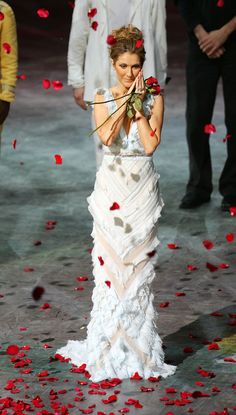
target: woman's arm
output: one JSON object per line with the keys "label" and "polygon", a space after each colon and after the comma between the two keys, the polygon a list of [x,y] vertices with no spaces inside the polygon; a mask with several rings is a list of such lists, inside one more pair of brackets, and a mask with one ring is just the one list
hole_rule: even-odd
{"label": "woman's arm", "polygon": [[148,120],[142,112],[137,112],[136,119],[139,135],[145,151],[147,155],[152,155],[157,147],[161,141],[161,132],[163,123],[164,109],[164,100],[162,95],[158,95],[155,99],[154,105],[153,105],[151,118]]}

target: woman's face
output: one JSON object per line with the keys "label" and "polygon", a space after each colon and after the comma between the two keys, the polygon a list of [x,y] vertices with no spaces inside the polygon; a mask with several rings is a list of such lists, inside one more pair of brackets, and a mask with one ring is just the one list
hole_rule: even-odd
{"label": "woman's face", "polygon": [[128,90],[142,68],[141,62],[140,61],[140,57],[135,53],[125,52],[119,56],[115,63],[113,63],[114,70],[115,70],[118,82],[126,89]]}

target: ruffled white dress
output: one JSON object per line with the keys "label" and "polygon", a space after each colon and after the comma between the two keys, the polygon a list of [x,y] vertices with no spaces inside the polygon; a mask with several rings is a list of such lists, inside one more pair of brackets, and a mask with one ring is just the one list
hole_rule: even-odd
{"label": "ruffled white dress", "polygon": [[[56,352],[63,356],[71,359],[71,363],[78,365],[85,363],[93,381],[100,381],[104,379],[117,377],[121,379],[132,377],[136,371],[144,378],[160,375],[164,378],[175,373],[176,366],[165,364],[161,340],[157,332],[155,321],[157,317],[157,313],[153,306],[153,295],[151,285],[156,275],[153,267],[152,256],[159,242],[157,238],[157,223],[163,204],[159,191],[158,181],[159,176],[155,169],[152,158],[146,155],[139,137],[137,126],[134,121],[131,126],[128,137],[122,127],[119,136],[111,147],[105,147],[103,162],[96,176],[94,191],[88,199],[90,212],[94,219],[92,235],[94,240],[94,246],[92,254],[95,285],[92,296],[93,305],[90,322],[87,327],[87,338],[82,341],[68,341],[67,345]],[[143,103],[143,108],[146,115],[150,116],[154,98],[148,94]],[[104,100],[113,99],[109,89],[100,91],[104,96]],[[109,102],[108,107],[110,114],[117,108],[115,102]]]}

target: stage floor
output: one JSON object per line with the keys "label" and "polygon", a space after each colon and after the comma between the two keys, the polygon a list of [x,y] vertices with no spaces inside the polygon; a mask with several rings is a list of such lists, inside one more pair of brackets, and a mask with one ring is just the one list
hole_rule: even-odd
{"label": "stage floor", "polygon": [[[192,211],[179,210],[178,206],[184,193],[188,172],[188,158],[185,137],[185,86],[184,73],[185,43],[172,35],[169,48],[169,74],[172,79],[166,90],[166,111],[162,143],[154,157],[160,176],[160,183],[165,205],[159,225],[159,238],[161,242],[154,286],[156,308],[159,312],[158,330],[165,346],[166,362],[178,365],[176,375],[158,382],[128,379],[112,389],[97,389],[81,374],[70,372],[70,365],[53,360],[55,350],[66,343],[68,339],[83,339],[86,335],[86,326],[89,320],[93,282],[90,256],[92,223],[86,199],[92,191],[96,172],[93,142],[90,136],[90,114],[77,108],[73,101],[70,88],[66,86],[66,40],[57,38],[51,41],[49,47],[29,41],[23,52],[19,74],[26,74],[26,79],[18,81],[17,98],[3,131],[0,164],[0,304],[0,409],[4,396],[29,403],[39,395],[45,406],[34,410],[40,415],[45,408],[48,412],[66,413],[61,407],[57,410],[50,408],[50,402],[60,402],[62,406],[69,404],[69,414],[82,413],[81,409],[90,409],[95,414],[122,413],[121,408],[129,408],[131,414],[182,415],[192,412],[197,415],[217,414],[228,408],[229,414],[236,414],[236,244],[236,240],[229,242],[225,236],[232,234],[236,235],[236,218],[220,211],[221,197],[218,192],[218,181],[226,156],[225,133],[222,94],[219,88],[213,122],[218,130],[210,139],[214,174],[214,191],[210,203]],[[17,344],[25,354],[17,366],[5,352],[8,345]],[[42,79],[61,80],[65,86],[59,91],[42,88]],[[43,296],[37,303],[32,297],[32,290],[37,284],[46,290]],[[140,401],[144,408],[137,409],[125,403],[129,397]],[[102,401],[113,394],[116,390],[117,402],[105,405]],[[55,165],[54,154],[62,155],[63,165]],[[209,250],[204,247],[203,240],[209,240],[215,245]],[[53,229],[44,229],[48,221],[57,221]],[[184,401],[182,392],[196,393],[188,397],[189,403]],[[170,15],[169,25],[178,23],[176,16]],[[91,390],[105,391],[107,395],[90,394]],[[88,281],[78,282],[78,276],[88,276]],[[10,379],[15,379],[12,387],[5,388]],[[167,244],[175,244],[177,249],[170,249]],[[81,380],[87,380],[87,385],[80,385]],[[175,393],[165,391],[171,387]],[[11,143],[16,139],[16,149]],[[178,291],[185,295],[177,296]],[[167,302],[168,306],[160,307]]]}

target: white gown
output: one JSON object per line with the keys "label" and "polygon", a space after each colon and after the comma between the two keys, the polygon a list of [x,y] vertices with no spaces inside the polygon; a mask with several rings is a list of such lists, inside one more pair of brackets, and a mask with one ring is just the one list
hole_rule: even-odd
{"label": "white gown", "polygon": [[[137,125],[133,122],[128,137],[122,127],[119,137],[111,147],[105,147],[103,162],[96,176],[94,191],[88,199],[90,212],[94,219],[92,235],[94,240],[94,246],[92,254],[95,285],[92,296],[93,305],[90,322],[87,327],[87,339],[80,341],[68,341],[67,345],[56,352],[66,358],[70,358],[72,363],[78,366],[85,363],[93,381],[97,382],[106,379],[117,377],[121,379],[130,378],[137,372],[144,378],[160,375],[164,378],[175,373],[176,366],[164,364],[164,353],[162,347],[162,342],[157,332],[155,321],[157,317],[157,313],[153,306],[153,295],[151,285],[156,276],[151,257],[159,242],[157,238],[157,223],[163,204],[159,191],[158,181],[159,176],[155,169],[152,158],[145,155],[144,149],[139,139]],[[150,114],[154,98],[148,94],[143,103],[143,108],[146,115]],[[101,90],[105,100],[113,99],[109,90]],[[110,114],[116,109],[116,102],[107,103]]]}

